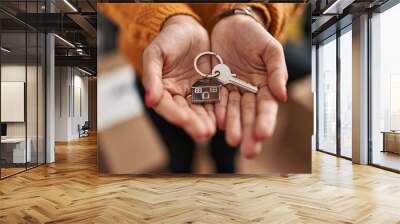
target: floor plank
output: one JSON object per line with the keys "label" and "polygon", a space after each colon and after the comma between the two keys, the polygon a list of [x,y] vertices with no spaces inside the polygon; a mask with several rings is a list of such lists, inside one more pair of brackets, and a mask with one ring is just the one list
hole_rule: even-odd
{"label": "floor plank", "polygon": [[96,138],[92,136],[69,144],[57,144],[56,163],[40,167],[0,181],[0,223],[400,223],[400,175],[372,167],[355,165],[349,161],[318,152],[313,152],[313,174],[291,175],[287,178],[273,175],[208,176],[187,176],[183,177],[165,176],[152,176],[104,175],[96,173]]}

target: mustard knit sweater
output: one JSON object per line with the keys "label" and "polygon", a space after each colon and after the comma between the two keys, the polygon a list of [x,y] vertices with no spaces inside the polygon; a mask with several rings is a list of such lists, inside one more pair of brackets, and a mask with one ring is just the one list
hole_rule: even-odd
{"label": "mustard knit sweater", "polygon": [[128,59],[133,65],[138,75],[142,73],[142,54],[144,50],[160,31],[163,24],[169,17],[176,15],[188,15],[192,16],[200,22],[210,32],[214,24],[216,16],[226,10],[243,6],[255,7],[265,14],[265,27],[273,36],[279,40],[283,39],[284,30],[290,19],[296,17],[302,10],[304,4],[282,3],[265,4],[259,3],[218,3],[214,4],[204,3],[191,3],[193,4],[182,3],[99,3],[97,8],[101,11],[114,22],[118,25],[120,31],[119,38],[119,49]]}

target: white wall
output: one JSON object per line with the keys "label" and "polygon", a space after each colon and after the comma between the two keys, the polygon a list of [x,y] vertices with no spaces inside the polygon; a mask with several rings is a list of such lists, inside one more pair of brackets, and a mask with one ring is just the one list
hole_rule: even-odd
{"label": "white wall", "polygon": [[[11,81],[26,82],[25,78],[26,74],[26,69],[25,65],[10,64],[8,65],[1,65],[1,81],[6,82]],[[25,137],[25,122],[7,122],[7,137]],[[29,88],[27,94],[28,98],[31,97],[36,97],[36,89],[31,89]],[[28,76],[31,74],[36,74],[36,67],[28,66],[27,68]],[[34,115],[35,117],[30,117],[31,113],[28,113],[28,121],[30,122],[34,120],[36,124],[36,113]],[[31,84],[36,85],[36,80],[33,84],[29,76],[28,78]],[[27,99],[28,102],[32,102],[34,100],[30,99]],[[32,125],[28,125],[28,128],[34,126]],[[36,104],[34,105],[30,105],[36,108]],[[2,108],[0,109],[4,110],[7,108]],[[29,90],[31,90],[34,92],[30,92]]]}
{"label": "white wall", "polygon": [[76,71],[75,69],[74,81],[73,86],[74,84],[74,94],[73,99],[75,100],[74,104],[74,108],[72,109],[73,113],[72,126],[71,135],[75,137],[78,137],[79,133],[77,128],[78,124],[83,125],[85,121],[88,121],[88,77],[86,76],[82,76],[81,73],[76,74],[77,69]]}
{"label": "white wall", "polygon": [[[78,125],[83,125],[88,119],[88,78],[76,68],[68,67],[56,67],[56,79],[55,84],[56,88],[55,93],[55,121],[56,125],[55,138],[56,141],[67,141],[79,138]],[[81,112],[80,114],[79,106],[81,106]]]}
{"label": "white wall", "polygon": [[[45,98],[44,93],[44,75],[42,72],[42,67],[30,66],[25,67],[25,64],[3,64],[1,67],[1,82],[24,82],[26,86],[26,107],[25,105],[20,109],[22,114],[26,112],[27,120],[20,122],[5,122],[7,125],[7,137],[12,138],[25,138],[25,134],[29,140],[31,150],[32,160],[34,163],[38,157],[40,163],[44,163],[44,158],[45,143],[44,138],[45,132],[44,128],[45,124],[44,115],[44,102]],[[3,110],[11,110],[9,107],[1,107],[2,112],[6,112]],[[7,95],[2,95],[2,98],[7,98]],[[12,113],[14,111],[7,111]]]}
{"label": "white wall", "polygon": [[68,94],[70,81],[69,68],[65,67],[56,67],[55,70],[55,141],[67,141],[68,139],[69,126],[68,122],[69,112],[68,110],[69,106],[69,98]]}

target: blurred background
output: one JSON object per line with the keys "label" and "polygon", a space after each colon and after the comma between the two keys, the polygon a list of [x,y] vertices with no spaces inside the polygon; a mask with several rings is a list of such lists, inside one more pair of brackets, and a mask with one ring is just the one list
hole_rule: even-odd
{"label": "blurred background", "polygon": [[[301,19],[288,24],[287,37],[283,44],[289,75],[288,87],[289,99],[287,103],[280,104],[277,128],[273,137],[264,143],[262,152],[257,158],[250,160],[242,158],[239,151],[235,148],[227,147],[223,141],[223,133],[217,133],[217,138],[222,140],[195,144],[184,140],[182,131],[170,125],[156,115],[154,111],[148,109],[143,106],[143,91],[140,81],[136,79],[135,70],[118,51],[118,28],[103,15],[99,11],[97,20],[98,75],[97,79],[98,97],[98,167],[101,172],[107,173],[130,174],[153,173],[234,173],[263,174],[272,172],[285,173],[311,173],[311,138],[313,131],[313,97],[311,89],[311,10],[306,8]],[[184,157],[185,162],[179,161]]]}

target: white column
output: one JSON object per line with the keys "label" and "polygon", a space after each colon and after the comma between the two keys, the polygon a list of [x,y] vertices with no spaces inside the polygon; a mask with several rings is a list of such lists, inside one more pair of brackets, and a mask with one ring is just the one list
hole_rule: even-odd
{"label": "white column", "polygon": [[[55,162],[55,146],[54,142],[55,130],[55,43],[54,34],[50,33],[46,35],[46,163],[50,163]],[[50,1],[46,1],[46,12],[54,12],[54,6]]]}
{"label": "white column", "polygon": [[46,94],[46,142],[47,147],[46,148],[46,163],[51,163],[55,161],[55,148],[54,144],[55,126],[55,52],[54,47],[55,49],[54,34],[47,34],[46,39],[46,50],[47,48],[46,57],[47,64],[46,69],[46,85],[47,89]]}
{"label": "white column", "polygon": [[368,15],[363,15],[353,20],[352,29],[353,33],[352,38],[353,53],[352,58],[353,66],[352,93],[353,97],[352,102],[352,159],[354,163],[363,164],[368,164]]}

